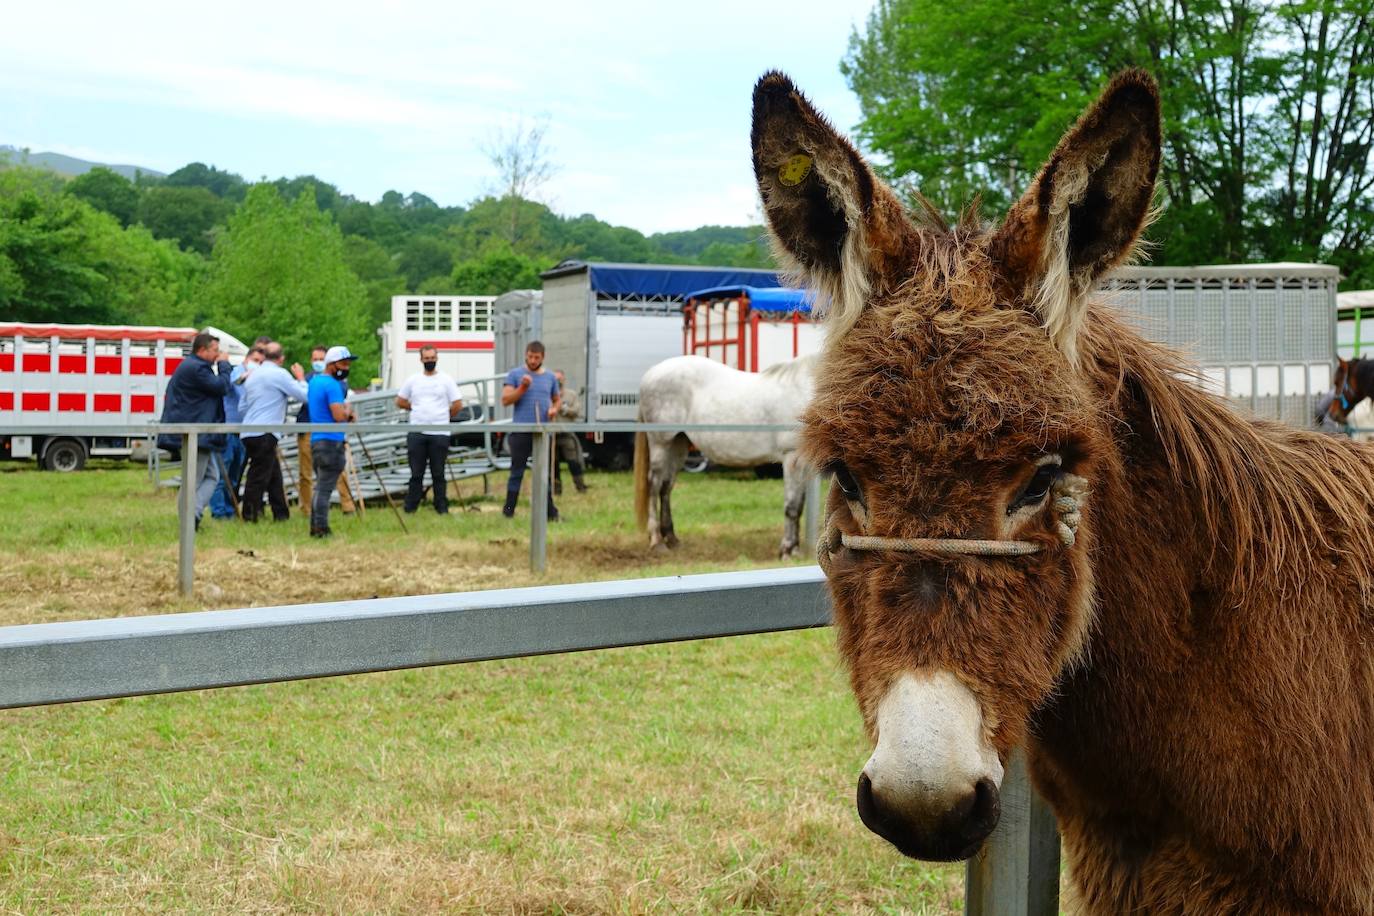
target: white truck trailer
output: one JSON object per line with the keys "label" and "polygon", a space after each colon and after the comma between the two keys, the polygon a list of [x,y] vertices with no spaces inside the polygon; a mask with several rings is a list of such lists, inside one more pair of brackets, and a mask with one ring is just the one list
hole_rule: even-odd
{"label": "white truck trailer", "polygon": [[[546,366],[564,370],[571,385],[581,393],[588,421],[636,420],[640,379],[649,366],[684,352],[683,302],[690,293],[707,288],[732,286],[775,287],[780,284],[774,271],[739,268],[565,261],[542,274],[542,296],[530,296],[528,290],[502,297],[495,316],[497,350],[503,361],[496,369],[502,372],[520,363],[526,341],[539,338],[546,346]],[[609,434],[587,441],[588,456],[599,466],[625,469],[633,459],[633,437],[629,434]]]}
{"label": "white truck trailer", "polygon": [[[197,329],[141,326],[112,326],[0,322],[0,431],[0,459],[35,459],[46,469],[61,471],[80,470],[90,456],[132,457],[144,440],[138,437],[25,434],[23,428],[59,425],[116,425],[154,422],[160,418],[167,381],[186,355]],[[220,338],[221,352],[234,364],[242,360],[248,349],[235,338],[215,328],[204,329]]]}
{"label": "white truck trailer", "polygon": [[439,369],[456,379],[471,379],[492,376],[496,371],[494,357],[495,344],[491,318],[494,296],[409,294],[393,297],[391,319],[378,329],[381,340],[381,388],[396,389],[410,375],[420,370],[419,349],[432,345],[438,352]]}

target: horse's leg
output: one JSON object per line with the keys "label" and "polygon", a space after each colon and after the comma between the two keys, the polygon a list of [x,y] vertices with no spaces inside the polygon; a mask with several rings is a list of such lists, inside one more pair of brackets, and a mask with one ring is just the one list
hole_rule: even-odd
{"label": "horse's leg", "polygon": [[784,507],[785,520],[783,537],[780,547],[780,557],[785,558],[795,555],[799,547],[799,522],[804,506],[805,494],[809,473],[798,451],[792,451],[783,456],[785,502]]}
{"label": "horse's leg", "polygon": [[687,437],[678,435],[669,446],[669,457],[668,462],[671,472],[665,481],[661,493],[662,504],[661,513],[661,523],[664,542],[670,549],[679,546],[679,541],[675,534],[672,517],[670,496],[677,474],[685,464],[689,450]]}
{"label": "horse's leg", "polygon": [[650,551],[663,551],[667,549],[663,541],[660,519],[660,493],[666,473],[669,447],[662,442],[660,434],[649,433],[648,438],[649,458],[648,483],[648,509],[647,526],[650,537]]}

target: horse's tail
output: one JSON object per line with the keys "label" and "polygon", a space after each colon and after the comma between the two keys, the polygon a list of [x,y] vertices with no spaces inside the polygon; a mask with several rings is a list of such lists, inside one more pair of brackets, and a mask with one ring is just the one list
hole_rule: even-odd
{"label": "horse's tail", "polygon": [[635,502],[635,509],[638,528],[642,531],[647,529],[649,504],[649,469],[650,461],[647,434],[643,432],[636,432],[634,450]]}

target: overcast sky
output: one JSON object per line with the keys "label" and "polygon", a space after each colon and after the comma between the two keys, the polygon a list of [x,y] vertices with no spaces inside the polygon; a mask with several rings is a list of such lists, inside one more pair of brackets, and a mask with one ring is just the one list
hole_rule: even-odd
{"label": "overcast sky", "polygon": [[491,188],[494,174],[480,146],[515,119],[545,116],[556,174],[542,195],[561,214],[585,213],[648,232],[750,222],[758,217],[748,146],[750,89],[764,69],[782,68],[846,131],[856,123],[859,108],[838,70],[853,26],[861,25],[874,0],[845,0],[821,4],[695,0],[691,3],[439,2],[295,4],[255,0],[229,5],[170,2],[78,2],[60,6],[26,3],[9,5],[0,34],[0,143],[167,171],[197,160],[255,179],[313,173],[362,199],[377,200],[385,190],[420,191],[444,205],[464,204]]}

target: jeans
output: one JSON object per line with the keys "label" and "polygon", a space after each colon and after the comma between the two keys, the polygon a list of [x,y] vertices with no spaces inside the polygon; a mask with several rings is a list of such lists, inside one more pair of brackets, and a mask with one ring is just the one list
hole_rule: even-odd
{"label": "jeans", "polygon": [[315,483],[310,518],[311,531],[327,531],[329,527],[329,517],[330,501],[335,485],[345,467],[344,442],[335,440],[317,440],[312,443],[313,468],[315,477]]}
{"label": "jeans", "polygon": [[243,440],[248,457],[246,483],[243,490],[242,509],[245,521],[257,521],[262,514],[263,497],[265,493],[275,521],[282,521],[289,518],[289,508],[286,500],[282,470],[278,457],[276,437],[269,433],[250,437]]}
{"label": "jeans", "polygon": [[215,450],[207,449],[198,449],[193,481],[196,491],[195,518],[200,518],[206,506],[210,504],[220,482],[220,475]]}
{"label": "jeans", "polygon": [[[511,459],[510,475],[508,479],[506,506],[513,510],[517,502],[527,463],[532,454],[534,433],[510,433],[507,437]],[[559,515],[553,500],[552,487],[548,491],[548,518],[555,518]]]}
{"label": "jeans", "polygon": [[230,498],[231,486],[233,494],[237,497],[245,466],[246,453],[243,443],[237,435],[230,434],[228,438],[227,445],[221,453],[230,479],[221,481],[221,486],[217,488],[210,503],[211,513],[216,518],[227,519],[235,517],[233,502]]}
{"label": "jeans", "polygon": [[414,512],[420,503],[424,490],[424,478],[426,467],[430,470],[433,492],[433,504],[437,513],[442,514],[448,513],[447,484],[445,470],[449,441],[449,435],[431,435],[420,433],[409,433],[406,440],[408,461],[410,470],[409,486],[404,506],[406,512]]}

